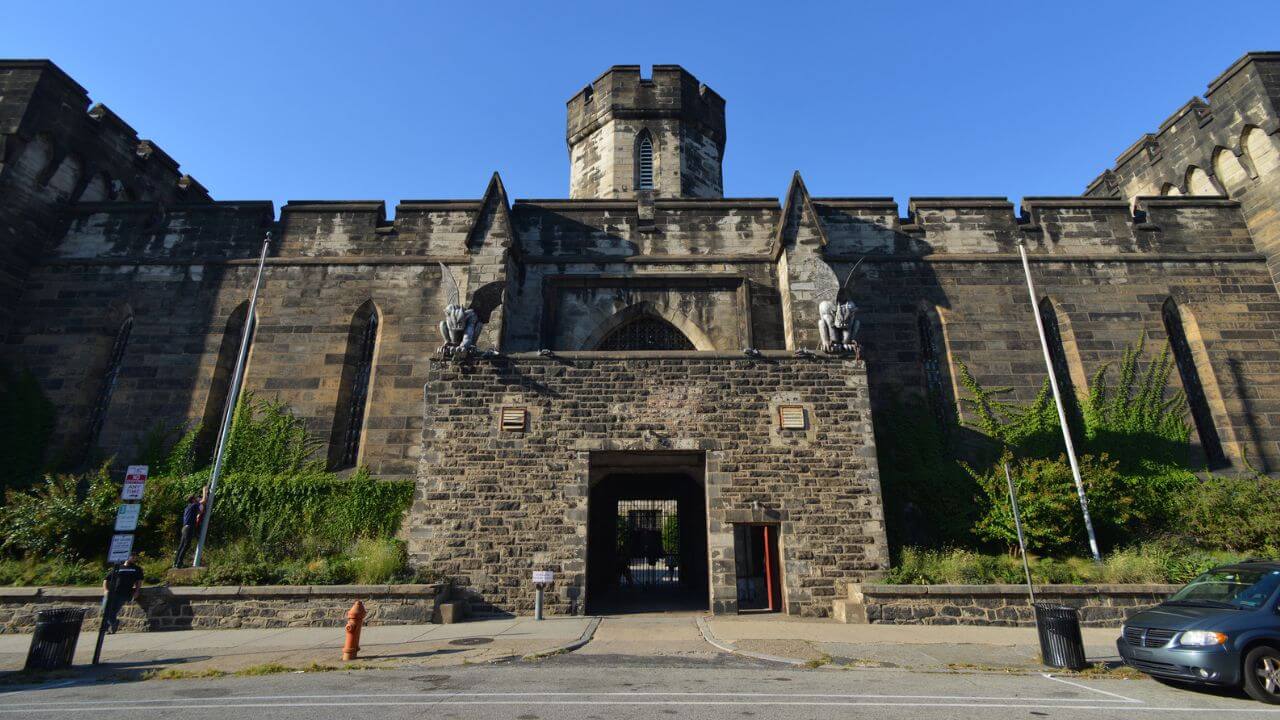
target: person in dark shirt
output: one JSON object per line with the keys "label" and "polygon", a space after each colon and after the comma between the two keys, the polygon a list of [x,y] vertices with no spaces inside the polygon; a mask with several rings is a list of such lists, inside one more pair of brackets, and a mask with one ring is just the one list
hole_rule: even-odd
{"label": "person in dark shirt", "polygon": [[181,519],[180,541],[173,564],[174,569],[182,567],[186,553],[190,545],[191,540],[197,529],[202,518],[208,491],[207,485],[198,498],[195,494],[188,497],[188,501],[182,512]]}
{"label": "person in dark shirt", "polygon": [[114,634],[119,626],[118,614],[126,602],[137,599],[144,576],[142,569],[137,565],[137,555],[130,555],[124,563],[111,569],[104,580],[103,588],[107,595],[103,615],[104,625],[109,633]]}

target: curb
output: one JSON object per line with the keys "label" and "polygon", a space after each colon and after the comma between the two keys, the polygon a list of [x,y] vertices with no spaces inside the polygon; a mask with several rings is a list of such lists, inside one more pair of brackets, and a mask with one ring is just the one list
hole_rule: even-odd
{"label": "curb", "polygon": [[568,653],[585,645],[590,641],[601,622],[601,617],[593,617],[579,637],[567,643],[542,651],[523,656],[522,660],[535,660],[559,654]]}
{"label": "curb", "polygon": [[698,616],[697,623],[699,630],[705,640],[714,647],[724,652],[760,660],[784,664],[792,666],[806,666],[808,661],[754,652],[740,649],[731,643],[721,640],[714,635],[704,617]]}

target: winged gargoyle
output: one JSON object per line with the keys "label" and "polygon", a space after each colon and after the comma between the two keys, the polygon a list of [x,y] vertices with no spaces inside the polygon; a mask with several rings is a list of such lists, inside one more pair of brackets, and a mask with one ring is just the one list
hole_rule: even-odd
{"label": "winged gargoyle", "polygon": [[444,264],[440,263],[442,276],[448,279],[451,286],[449,293],[449,301],[444,310],[444,320],[440,322],[439,327],[443,343],[439,350],[442,355],[451,356],[456,354],[467,355],[475,352],[477,339],[483,324],[475,310],[464,305],[461,290],[452,273]]}
{"label": "winged gargoyle", "polygon": [[858,267],[864,261],[865,255],[852,268],[838,292],[835,301],[822,301],[819,305],[819,328],[823,351],[832,354],[841,354],[852,353],[858,358],[861,354],[861,348],[856,339],[861,322],[857,319],[857,306],[853,301],[848,287]]}

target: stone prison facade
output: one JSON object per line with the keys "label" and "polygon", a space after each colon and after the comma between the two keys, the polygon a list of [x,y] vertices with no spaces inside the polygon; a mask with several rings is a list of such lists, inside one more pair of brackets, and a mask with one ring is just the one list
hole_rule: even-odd
{"label": "stone prison facade", "polygon": [[[475,200],[402,200],[393,212],[377,201],[220,201],[49,61],[0,61],[0,357],[7,368],[30,372],[58,412],[49,458],[72,465],[110,457],[127,464],[150,427],[200,427],[202,452],[210,453],[245,323],[253,323],[244,390],[284,402],[323,441],[328,468],[341,472],[363,466],[381,478],[416,478],[417,492],[403,531],[413,560],[451,577],[481,611],[526,612],[532,605],[531,571],[555,571],[546,604],[553,613],[585,613],[620,607],[694,606],[718,613],[769,611],[824,617],[849,584],[873,578],[889,566],[886,527],[911,520],[885,516],[875,438],[888,409],[904,399],[932,409],[942,424],[966,421],[958,375],[962,363],[987,387],[1008,386],[1014,399],[1031,399],[1047,377],[1033,312],[1045,319],[1054,366],[1077,393],[1142,334],[1177,361],[1169,384],[1187,392],[1193,465],[1225,472],[1280,468],[1280,53],[1249,53],[1101,174],[1081,196],[1024,198],[920,197],[901,208],[891,198],[813,196],[797,172],[781,198],[724,197],[725,100],[678,65],[613,66],[567,101],[568,199],[512,199],[496,172]],[[857,306],[859,353],[827,352],[819,330],[825,308],[848,301]],[[475,351],[442,352],[441,322],[450,303],[469,311]],[[256,316],[246,316],[259,250],[268,231],[272,236]],[[1017,249],[1025,243],[1040,297],[1029,300]]]}

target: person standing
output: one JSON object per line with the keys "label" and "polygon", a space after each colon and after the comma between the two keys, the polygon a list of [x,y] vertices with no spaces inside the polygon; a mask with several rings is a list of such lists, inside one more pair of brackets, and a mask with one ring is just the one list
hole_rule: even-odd
{"label": "person standing", "polygon": [[131,554],[122,564],[111,569],[104,580],[103,588],[106,593],[106,601],[103,612],[104,626],[110,634],[114,634],[119,626],[118,614],[127,601],[137,600],[145,574],[137,563],[137,555]]}
{"label": "person standing", "polygon": [[200,496],[192,495],[187,498],[187,503],[182,512],[179,544],[172,568],[178,568],[182,567],[186,553],[193,537],[196,533],[203,515],[209,488],[205,486]]}

